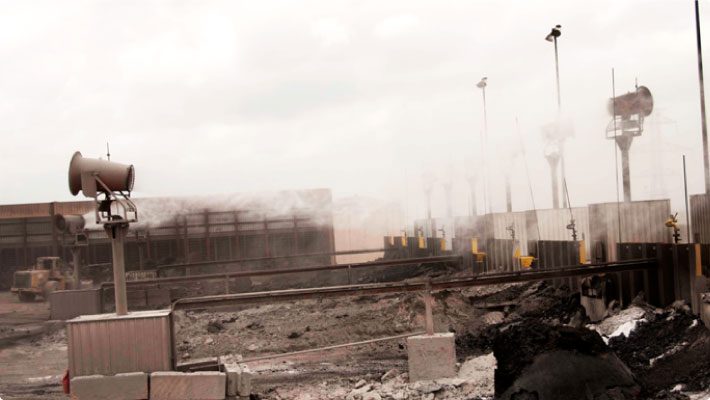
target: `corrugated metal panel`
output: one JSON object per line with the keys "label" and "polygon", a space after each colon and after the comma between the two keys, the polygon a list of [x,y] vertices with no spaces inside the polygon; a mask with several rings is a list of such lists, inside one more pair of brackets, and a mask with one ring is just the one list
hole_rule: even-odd
{"label": "corrugated metal panel", "polygon": [[671,232],[664,224],[670,214],[670,200],[652,200],[626,203],[610,203],[594,204],[589,206],[589,217],[590,241],[593,247],[594,242],[601,242],[606,252],[606,259],[612,261],[616,260],[616,246],[619,241],[619,219],[621,223],[621,241],[626,242],[667,243],[671,242]]}
{"label": "corrugated metal panel", "polygon": [[703,194],[699,194],[690,196],[691,227],[692,231],[693,239],[697,238],[698,241],[705,244],[710,243],[710,196]]}
{"label": "corrugated metal panel", "polygon": [[[572,241],[572,231],[566,228],[570,221],[570,209],[544,209],[546,210],[528,211],[528,240],[538,240]],[[573,207],[572,214],[575,220],[578,240],[585,240],[585,245],[588,253],[590,250],[590,246],[588,238],[590,237],[589,226],[589,213],[587,207]]]}
{"label": "corrugated metal panel", "polygon": [[169,309],[168,310],[146,311],[132,312],[124,316],[117,316],[113,314],[104,314],[89,316],[83,316],[67,321],[68,352],[70,373],[72,377],[98,374],[103,375],[112,375],[124,372],[139,372],[168,371],[172,369],[171,318]]}
{"label": "corrugated metal panel", "polygon": [[60,214],[79,214],[83,215],[94,211],[95,206],[93,201],[77,201],[73,202],[59,202],[55,203],[55,213]]}
{"label": "corrugated metal panel", "polygon": [[515,232],[515,240],[519,242],[522,254],[527,254],[527,236],[526,212],[512,212],[510,213],[498,213],[490,214],[490,219],[493,231],[493,238],[498,239],[512,239],[511,232],[507,228],[512,227]]}
{"label": "corrugated metal panel", "polygon": [[[46,217],[50,216],[51,203],[35,203],[31,204],[24,204],[4,205],[0,206],[0,219],[19,218],[42,217]],[[95,204],[91,201],[78,201],[74,202],[55,202],[55,213],[62,214],[84,214],[93,211]]]}
{"label": "corrugated metal panel", "polygon": [[[540,237],[539,240],[572,240],[571,231],[567,229],[570,219],[570,209],[546,209],[537,211],[537,218]],[[574,217],[579,240],[589,237],[589,215],[587,207],[576,207],[571,210]]]}
{"label": "corrugated metal panel", "polygon": [[56,291],[50,294],[49,300],[50,304],[50,319],[57,320],[65,320],[74,318],[81,315],[101,314],[100,289],[88,289],[86,290],[74,290]]}
{"label": "corrugated metal panel", "polygon": [[0,219],[13,218],[36,217],[44,217],[50,215],[49,206],[50,203],[35,203],[33,204],[24,204],[6,205],[0,206]]}

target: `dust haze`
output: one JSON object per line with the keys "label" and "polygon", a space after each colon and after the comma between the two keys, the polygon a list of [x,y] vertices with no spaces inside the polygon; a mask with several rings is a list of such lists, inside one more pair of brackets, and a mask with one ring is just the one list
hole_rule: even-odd
{"label": "dust haze", "polygon": [[[2,174],[1,204],[71,199],[65,185],[68,157],[77,149],[89,157],[105,156],[108,141],[113,160],[135,164],[138,175],[135,196],[207,195],[325,187],[332,189],[334,201],[372,203],[377,210],[394,208],[390,231],[426,213],[422,176],[431,176],[433,216],[446,215],[443,184],[452,184],[454,215],[468,215],[471,205],[467,178],[480,172],[482,152],[489,154],[488,190],[492,212],[505,210],[503,175],[510,172],[514,210],[533,209],[524,166],[527,161],[537,208],[551,208],[549,169],[543,155],[542,127],[556,118],[553,46],[543,38],[556,23],[563,26],[559,42],[562,112],[573,124],[574,136],[565,143],[567,178],[572,206],[616,200],[613,142],[603,138],[609,118],[604,106],[611,95],[611,67],[615,67],[617,95],[634,89],[635,81],[652,89],[656,106],[643,134],[631,147],[632,199],[672,198],[672,208],[682,213],[682,153],[687,155],[690,194],[702,192],[702,161],[692,2],[665,1],[527,2],[520,1],[454,2],[393,1],[352,3],[339,1],[281,2],[46,2],[2,2],[0,53],[2,137],[0,168],[13,174]],[[483,118],[481,92],[475,85],[482,76],[488,77],[488,146],[482,149]],[[478,211],[483,211],[482,179],[477,179]]]}

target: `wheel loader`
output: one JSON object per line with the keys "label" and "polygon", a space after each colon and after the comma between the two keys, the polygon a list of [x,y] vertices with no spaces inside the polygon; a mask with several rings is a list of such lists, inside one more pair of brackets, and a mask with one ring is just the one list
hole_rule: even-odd
{"label": "wheel loader", "polygon": [[60,257],[38,257],[34,266],[30,270],[16,271],[14,274],[14,279],[11,291],[17,294],[21,302],[29,302],[34,301],[37,296],[41,296],[44,300],[48,300],[49,294],[56,290],[63,290],[73,288],[74,284],[70,273],[66,268]]}

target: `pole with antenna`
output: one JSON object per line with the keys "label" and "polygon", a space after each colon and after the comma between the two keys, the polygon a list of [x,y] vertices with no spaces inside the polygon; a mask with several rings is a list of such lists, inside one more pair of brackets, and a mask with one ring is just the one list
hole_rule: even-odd
{"label": "pole with antenna", "polygon": [[109,142],[106,143],[107,153],[107,160],[110,161],[110,157]]}

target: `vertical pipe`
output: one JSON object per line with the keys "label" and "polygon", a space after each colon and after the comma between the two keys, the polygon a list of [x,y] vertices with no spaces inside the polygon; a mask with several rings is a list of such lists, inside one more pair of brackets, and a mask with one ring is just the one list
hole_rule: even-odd
{"label": "vertical pipe", "polygon": [[446,209],[447,217],[449,218],[453,217],[452,191],[452,183],[448,182],[444,184],[444,188],[446,199]]}
{"label": "vertical pipe", "polygon": [[23,232],[22,230],[23,238],[23,266],[26,267],[28,266],[28,258],[29,254],[28,243],[28,228],[27,226],[28,222],[27,218],[23,218],[22,220]]}
{"label": "vertical pipe", "polygon": [[205,209],[204,214],[204,220],[205,230],[204,245],[205,249],[204,254],[204,260],[206,261],[215,260],[212,256],[213,252],[211,246],[210,232],[209,211]]}
{"label": "vertical pipe", "polygon": [[234,252],[232,256],[233,259],[240,258],[241,255],[239,239],[239,212],[235,210],[234,215],[234,248]]}
{"label": "vertical pipe", "polygon": [[80,248],[77,246],[72,246],[71,248],[73,267],[73,277],[74,285],[73,289],[81,289],[80,272]]}
{"label": "vertical pipe", "polygon": [[622,182],[623,188],[624,202],[631,202],[630,172],[629,153],[629,147],[621,148],[622,162]]}
{"label": "vertical pipe", "polygon": [[552,191],[553,209],[559,209],[559,192],[558,183],[557,164],[560,158],[553,156],[547,157],[550,168],[551,177]]}
{"label": "vertical pipe", "polygon": [[183,217],[183,224],[184,222],[183,228],[184,254],[185,263],[190,263],[190,247],[188,233],[189,233],[187,216],[185,214]]}
{"label": "vertical pipe", "polygon": [[471,177],[470,179],[469,177],[470,192],[471,200],[471,207],[470,211],[472,216],[477,216],[478,214],[477,208],[476,187],[475,189],[476,182],[475,178]]}
{"label": "vertical pipe", "polygon": [[484,214],[491,212],[491,206],[488,197],[488,187],[487,164],[487,132],[488,128],[487,121],[487,117],[486,90],[484,85],[482,89],[483,103],[484,122],[483,139],[483,143],[482,147],[483,151],[483,172],[484,206]]}
{"label": "vertical pipe", "polygon": [[124,246],[124,240],[128,230],[128,224],[116,224],[114,225],[105,225],[105,229],[112,243],[113,268],[114,288],[116,312],[117,315],[127,315],[127,299],[126,292],[125,269]]}
{"label": "vertical pipe", "polygon": [[[556,84],[558,114],[557,119],[557,127],[559,135],[561,116],[561,98],[560,77],[559,72],[558,49],[557,36],[554,36],[553,40],[554,44],[555,58]],[[566,175],[565,160],[563,142],[560,142],[560,154],[561,174],[563,181],[566,179]],[[567,209],[567,202],[566,198],[563,194],[562,197],[563,203],[562,207]]]}
{"label": "vertical pipe", "polygon": [[511,189],[510,174],[506,174],[505,178],[506,192],[506,206],[507,212],[512,212],[512,196]]}
{"label": "vertical pipe", "polygon": [[425,313],[425,329],[427,335],[434,335],[434,329],[432,309],[433,298],[431,292],[430,287],[430,283],[427,283],[427,288],[424,293]]}
{"label": "vertical pipe", "polygon": [[612,101],[614,132],[615,142],[614,146],[615,160],[615,172],[616,186],[617,206],[618,238],[618,243],[622,243],[621,228],[621,218],[619,194],[618,175],[618,161],[617,148],[618,141],[616,119],[616,110],[615,105],[616,101],[615,90],[615,72],[613,67],[612,69]]}
{"label": "vertical pipe", "polygon": [[52,256],[60,256],[59,251],[59,247],[58,232],[57,228],[54,223],[55,212],[56,208],[56,202],[49,202],[49,213],[51,218],[52,224],[51,230],[52,242]]}
{"label": "vertical pipe", "polygon": [[263,233],[264,240],[264,257],[270,257],[270,246],[269,239],[268,224],[267,217],[264,213],[263,218],[264,235]]}
{"label": "vertical pipe", "polygon": [[696,39],[697,47],[698,70],[700,93],[701,118],[703,149],[704,170],[705,186],[706,194],[710,194],[710,159],[708,153],[708,145],[707,128],[705,102],[704,83],[704,78],[702,60],[702,52],[698,0],[695,0],[694,4],[695,8]]}
{"label": "vertical pipe", "polygon": [[687,239],[686,239],[688,243],[692,243],[693,240],[690,234],[691,230],[690,226],[691,222],[689,217],[688,196],[687,180],[686,167],[686,159],[685,155],[682,156],[683,164],[684,190],[684,196],[685,194],[684,200],[685,206],[687,235]]}
{"label": "vertical pipe", "polygon": [[553,37],[555,56],[556,80],[557,96],[558,114],[560,113],[561,109],[561,100],[560,87],[559,70],[558,55],[558,51],[557,36]]}

